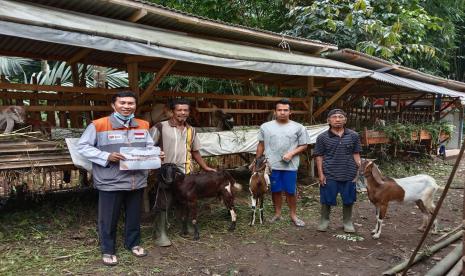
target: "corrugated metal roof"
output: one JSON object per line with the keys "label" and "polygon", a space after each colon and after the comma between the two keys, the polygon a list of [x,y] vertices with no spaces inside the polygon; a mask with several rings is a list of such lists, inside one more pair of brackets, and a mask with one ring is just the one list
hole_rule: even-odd
{"label": "corrugated metal roof", "polygon": [[377,80],[395,85],[413,89],[415,90],[434,93],[437,94],[446,95],[452,97],[459,97],[465,100],[465,93],[463,93],[445,88],[440,86],[430,84],[414,80],[398,76],[386,73],[374,72],[370,77]]}
{"label": "corrugated metal roof", "polygon": [[0,34],[26,38],[31,38],[35,40],[131,55],[169,59],[207,65],[268,73],[289,75],[353,78],[365,77],[373,72],[371,70],[324,58],[278,50],[189,36],[185,34],[123,21],[42,6],[37,6],[26,3],[0,0]]}
{"label": "corrugated metal roof", "polygon": [[281,48],[278,44],[282,41],[288,43],[292,51],[299,51],[317,54],[328,49],[335,50],[337,46],[329,43],[281,34],[269,31],[239,25],[211,19],[183,12],[153,3],[140,0],[68,0],[64,1],[60,0],[24,0],[29,2],[67,10],[77,11],[83,13],[91,14],[114,19],[125,20],[140,8],[146,8],[149,13],[136,23],[148,25],[171,30],[186,32],[190,34],[213,37],[219,39],[226,39],[276,48]]}
{"label": "corrugated metal roof", "polygon": [[337,60],[381,72],[388,72],[391,74],[425,83],[448,88],[448,89],[465,92],[465,83],[453,80],[447,79],[421,72],[417,70],[403,66],[395,64],[377,57],[376,57],[350,49],[344,49],[328,53],[325,56],[329,58]]}

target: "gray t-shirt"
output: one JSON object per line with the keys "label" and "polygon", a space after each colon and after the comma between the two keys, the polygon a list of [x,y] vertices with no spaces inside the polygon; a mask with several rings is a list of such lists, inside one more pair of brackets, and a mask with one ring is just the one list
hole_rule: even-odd
{"label": "gray t-shirt", "polygon": [[299,156],[295,155],[289,162],[285,162],[282,158],[285,154],[301,145],[309,144],[310,139],[304,126],[291,120],[287,123],[283,124],[279,123],[275,120],[262,124],[258,136],[258,141],[264,141],[265,150],[265,154],[269,161],[272,169],[279,170],[297,171],[299,164]]}

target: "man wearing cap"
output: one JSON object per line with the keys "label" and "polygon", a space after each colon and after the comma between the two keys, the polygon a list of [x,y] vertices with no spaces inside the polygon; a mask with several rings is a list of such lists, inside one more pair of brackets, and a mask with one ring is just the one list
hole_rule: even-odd
{"label": "man wearing cap", "polygon": [[356,200],[356,186],[355,182],[358,169],[361,163],[360,152],[361,152],[360,137],[355,131],[345,128],[347,120],[346,113],[340,109],[334,109],[328,112],[327,121],[331,128],[317,137],[315,148],[316,161],[319,178],[320,186],[321,220],[317,231],[326,231],[328,227],[331,206],[335,206],[337,194],[340,193],[343,201],[343,221],[344,231],[352,234],[355,230],[352,221],[352,213],[353,205]]}

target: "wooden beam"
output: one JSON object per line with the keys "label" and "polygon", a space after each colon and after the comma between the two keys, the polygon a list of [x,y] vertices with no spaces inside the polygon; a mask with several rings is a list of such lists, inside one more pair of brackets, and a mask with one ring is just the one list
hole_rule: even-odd
{"label": "wooden beam", "polygon": [[[60,95],[56,93],[40,93],[28,92],[6,91],[0,91],[0,97],[5,98],[11,99],[26,100],[74,100],[74,99],[106,101],[111,101],[111,95],[99,95],[87,94],[81,95],[68,93]],[[31,105],[35,105],[32,102]]]}
{"label": "wooden beam", "polygon": [[116,88],[112,89],[100,88],[73,87],[54,85],[47,85],[29,84],[7,83],[0,83],[0,89],[5,89],[25,91],[47,91],[62,92],[73,93],[96,94],[115,94],[121,91],[127,90],[130,88]]}
{"label": "wooden beam", "polygon": [[352,87],[359,79],[353,79],[343,87],[329,99],[321,106],[318,109],[318,110],[313,113],[313,117],[316,118],[320,115],[328,108],[334,103]]}
{"label": "wooden beam", "polygon": [[147,10],[142,8],[137,10],[128,18],[127,17],[127,21],[133,22],[137,22],[138,21],[142,18],[147,15]]}
{"label": "wooden beam", "polygon": [[[253,114],[262,113],[268,113],[273,110],[265,109],[227,109],[221,108],[220,110],[224,111],[225,113],[244,114],[248,114],[255,113]],[[203,113],[207,113],[214,112],[220,109],[216,108],[196,108],[199,112]],[[295,114],[306,114],[309,112],[305,110],[293,110],[292,113]]]}
{"label": "wooden beam", "polygon": [[70,64],[71,64],[79,62],[83,59],[90,53],[94,50],[93,49],[87,48],[83,48],[81,49],[66,61]]}
{"label": "wooden beam", "polygon": [[440,120],[441,120],[447,116],[448,114],[452,112],[452,110],[449,110],[449,111],[440,116]]}
{"label": "wooden beam", "polygon": [[154,78],[145,91],[144,91],[139,100],[139,104],[142,104],[150,98],[157,87],[164,77],[170,72],[171,68],[175,65],[176,61],[177,60],[168,60],[163,66],[157,73]]}
{"label": "wooden beam", "polygon": [[428,95],[428,93],[424,93],[417,97],[410,103],[402,109],[399,112],[400,115],[402,113],[414,104],[419,100],[423,98],[427,95]]}
{"label": "wooden beam", "polygon": [[[227,95],[216,93],[199,93],[164,91],[156,91],[154,95],[157,97],[172,97],[195,98],[213,99],[228,100],[239,100],[262,101],[268,101],[275,102],[281,99],[283,97],[261,96],[237,95],[230,95],[232,94]],[[292,102],[303,102],[307,100],[304,98],[287,98]]]}
{"label": "wooden beam", "polygon": [[439,110],[439,113],[443,112],[443,111],[459,100],[459,98],[458,98],[454,99],[455,100],[449,102],[449,103]]}
{"label": "wooden beam", "polygon": [[32,112],[43,111],[112,111],[112,110],[111,106],[91,106],[87,105],[79,106],[62,106],[38,105],[36,106],[24,106],[27,112],[28,111]]}
{"label": "wooden beam", "polygon": [[132,63],[147,62],[151,61],[160,60],[161,58],[156,57],[138,56],[128,56],[123,59],[124,64],[125,63]]}

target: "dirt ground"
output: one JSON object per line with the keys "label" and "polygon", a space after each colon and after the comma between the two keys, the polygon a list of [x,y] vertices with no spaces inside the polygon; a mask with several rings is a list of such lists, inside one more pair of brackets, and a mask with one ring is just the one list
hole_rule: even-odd
{"label": "dirt ground", "polygon": [[[329,232],[321,233],[316,231],[319,215],[318,189],[315,185],[299,186],[299,214],[307,224],[303,229],[293,226],[288,219],[273,224],[267,223],[251,227],[247,225],[250,212],[246,191],[242,191],[237,201],[239,220],[236,232],[227,232],[229,215],[219,203],[213,200],[202,203],[199,221],[201,241],[193,241],[191,236],[183,237],[179,235],[179,224],[172,218],[169,233],[174,245],[167,248],[158,248],[153,245],[152,218],[148,215],[142,223],[143,246],[149,250],[149,256],[140,260],[132,256],[119,245],[119,265],[109,268],[101,266],[95,228],[96,206],[95,196],[88,196],[65,204],[61,202],[40,206],[33,210],[0,213],[0,274],[9,275],[25,274],[110,275],[303,275],[379,275],[404,259],[408,258],[420,239],[421,233],[416,230],[421,223],[421,216],[418,208],[411,205],[391,204],[380,239],[373,240],[370,233],[375,223],[375,210],[364,194],[360,195],[354,211],[354,220],[357,231],[355,238],[364,240],[354,241],[342,239],[335,235],[343,234],[341,207],[333,208]],[[439,215],[439,227],[445,232],[458,226],[462,219],[463,189],[450,189]],[[452,249],[448,247],[413,267],[408,275],[422,275]],[[455,183],[462,186],[465,178],[465,165],[462,161]],[[268,219],[272,214],[272,206],[268,197],[265,210]],[[438,237],[430,235],[427,240],[427,246],[434,244],[433,240]],[[437,182],[443,186],[447,178],[444,174]]]}

